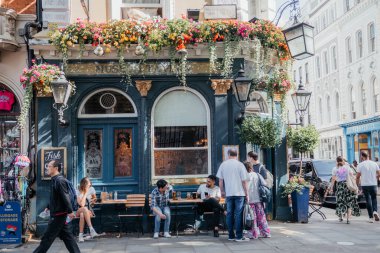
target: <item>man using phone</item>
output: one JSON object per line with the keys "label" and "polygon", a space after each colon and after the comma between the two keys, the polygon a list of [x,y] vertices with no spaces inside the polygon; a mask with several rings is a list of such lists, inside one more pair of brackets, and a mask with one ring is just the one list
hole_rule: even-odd
{"label": "man using phone", "polygon": [[220,204],[221,192],[219,187],[215,185],[216,179],[215,175],[209,175],[206,184],[201,184],[198,189],[197,192],[200,196],[203,202],[199,204],[197,210],[199,218],[196,222],[195,228],[198,229],[203,218],[203,212],[213,212],[214,214],[213,216],[214,234],[215,237],[219,237],[219,231],[218,233],[219,228],[220,214],[224,212],[224,208]]}

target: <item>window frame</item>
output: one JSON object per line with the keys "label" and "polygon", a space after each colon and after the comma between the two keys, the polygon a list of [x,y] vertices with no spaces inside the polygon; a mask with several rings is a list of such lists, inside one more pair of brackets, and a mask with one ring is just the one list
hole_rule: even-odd
{"label": "window frame", "polygon": [[[371,82],[373,97],[373,111],[374,113],[378,113],[380,112],[380,87],[377,88],[379,89],[376,89],[377,86],[377,80],[376,76],[374,76],[371,78]],[[378,91],[378,94],[375,93],[376,90]],[[379,110],[377,110],[378,108]]]}
{"label": "window frame", "polygon": [[360,94],[362,105],[361,111],[363,116],[368,114],[367,101],[366,94],[366,90],[365,83],[362,81],[360,84]]}
{"label": "window frame", "polygon": [[328,75],[329,73],[329,57],[328,52],[326,49],[323,53],[323,59],[325,67],[324,66],[324,71],[325,75]]}
{"label": "window frame", "polygon": [[316,61],[317,75],[318,78],[321,78],[321,70],[320,61],[320,57],[318,54],[316,57]]}
{"label": "window frame", "polygon": [[353,62],[352,51],[351,38],[349,35],[348,38],[347,36],[345,40],[346,48],[346,58],[347,64],[351,64]]}
{"label": "window frame", "polygon": [[332,110],[331,105],[331,99],[330,95],[327,95],[326,99],[327,113],[328,115],[327,122],[330,123],[332,122],[332,119],[331,110],[332,112],[331,108]]}
{"label": "window frame", "polygon": [[[100,89],[97,89],[94,91],[90,93],[82,100],[80,105],[78,111],[77,117],[80,119],[99,118],[114,118],[127,117],[129,118],[138,116],[137,109],[135,104],[131,97],[127,94],[126,93],[114,88],[104,88]],[[134,111],[134,113],[127,113],[107,114],[83,114],[80,112],[84,109],[83,108],[89,99],[94,95],[98,93],[105,91],[113,91],[118,93],[122,95],[129,100],[133,107]]]}
{"label": "window frame", "polygon": [[335,107],[336,111],[337,121],[340,121],[340,97],[338,91],[336,91],[335,94],[335,105],[336,109]]}
{"label": "window frame", "polygon": [[368,52],[371,53],[376,51],[376,33],[375,26],[374,22],[372,22],[368,24],[368,29],[367,27],[368,33]]}
{"label": "window frame", "polygon": [[362,58],[363,56],[363,35],[361,30],[359,30],[356,32],[356,36],[357,52],[357,58]]}
{"label": "window frame", "polygon": [[[211,154],[212,149],[211,130],[211,116],[210,107],[203,95],[197,91],[191,88],[186,88],[186,92],[191,92],[200,99],[205,107],[206,111],[207,121],[207,135],[208,143],[207,147],[190,147],[180,148],[176,147],[164,148],[155,148],[154,143],[155,127],[154,123],[155,111],[157,105],[160,100],[167,94],[174,91],[183,91],[183,88],[179,87],[173,87],[166,90],[161,93],[155,100],[152,107],[151,114],[151,149],[150,147],[151,153],[151,178],[153,181],[161,178],[166,179],[170,178],[173,179],[182,179],[197,178],[206,177],[211,174],[212,169],[211,162],[212,162],[211,158],[212,152]],[[207,174],[182,175],[167,175],[169,176],[157,175],[155,173],[155,163],[154,154],[155,150],[199,150],[202,149],[208,149],[208,163]]]}
{"label": "window frame", "polygon": [[167,0],[160,0],[160,4],[148,3],[137,3],[133,4],[127,3],[123,3],[122,0],[111,0],[113,1],[108,1],[107,6],[109,8],[108,13],[108,19],[111,20],[121,20],[122,18],[122,8],[161,8],[162,10],[162,18],[170,18],[173,14],[174,13],[170,13],[172,8],[168,8],[170,4]]}
{"label": "window frame", "polygon": [[350,105],[351,119],[355,119],[356,118],[356,114],[355,117],[353,117],[353,113],[356,113],[355,108],[356,99],[355,94],[354,86],[352,84],[351,87],[349,91],[350,93]]}
{"label": "window frame", "polygon": [[336,45],[333,45],[331,48],[331,56],[332,66],[332,70],[337,70],[338,66],[337,55]]}

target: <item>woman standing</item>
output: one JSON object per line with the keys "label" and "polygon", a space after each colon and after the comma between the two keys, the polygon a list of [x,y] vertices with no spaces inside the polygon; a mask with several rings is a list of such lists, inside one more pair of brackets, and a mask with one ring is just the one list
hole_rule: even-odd
{"label": "woman standing", "polygon": [[346,164],[341,156],[336,157],[337,166],[333,168],[332,173],[332,180],[329,188],[329,192],[332,192],[333,190],[334,183],[337,182],[336,193],[336,198],[337,202],[336,207],[336,214],[339,218],[339,221],[342,222],[343,220],[343,215],[346,215],[347,219],[347,224],[351,223],[350,222],[351,215],[356,216],[360,216],[360,210],[359,206],[357,202],[357,194],[354,192],[349,190],[347,186],[347,179],[349,176],[353,178],[354,174],[350,167]]}
{"label": "woman standing", "polygon": [[84,242],[84,239],[83,234],[85,222],[86,222],[90,230],[90,234],[92,238],[99,236],[92,226],[91,219],[94,215],[94,214],[91,210],[90,204],[95,201],[96,201],[96,194],[95,190],[91,185],[89,178],[85,177],[80,181],[79,191],[77,194],[77,200],[79,208],[78,207],[77,213],[77,217],[80,217],[79,226],[79,242]]}
{"label": "woman standing", "polygon": [[260,174],[253,171],[252,164],[248,162],[243,162],[249,175],[248,200],[254,214],[253,225],[252,229],[248,237],[251,239],[257,239],[259,236],[267,238],[271,237],[270,233],[270,229],[267,222],[263,204],[260,198],[259,190],[260,182],[261,180],[261,184],[266,185],[265,181]]}

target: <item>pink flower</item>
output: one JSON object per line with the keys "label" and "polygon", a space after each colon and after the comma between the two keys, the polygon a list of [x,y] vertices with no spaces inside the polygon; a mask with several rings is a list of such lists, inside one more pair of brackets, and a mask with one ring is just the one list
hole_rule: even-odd
{"label": "pink flower", "polygon": [[36,77],[40,77],[41,74],[37,71],[33,71],[33,73]]}
{"label": "pink flower", "polygon": [[28,71],[28,69],[26,68],[23,69],[23,74],[26,74]]}
{"label": "pink flower", "polygon": [[31,82],[29,83],[34,83],[38,80],[33,76],[32,76],[29,81]]}
{"label": "pink flower", "polygon": [[55,73],[55,71],[53,70],[48,71],[50,72],[50,74],[54,75]]}
{"label": "pink flower", "polygon": [[20,78],[20,82],[23,83],[28,79],[24,76],[21,76]]}
{"label": "pink flower", "polygon": [[41,69],[45,70],[47,68],[46,65],[41,65]]}

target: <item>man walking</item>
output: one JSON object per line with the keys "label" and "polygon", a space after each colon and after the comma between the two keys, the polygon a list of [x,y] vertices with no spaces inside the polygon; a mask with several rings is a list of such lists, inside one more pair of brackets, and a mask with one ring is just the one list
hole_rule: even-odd
{"label": "man walking", "polygon": [[[248,201],[248,186],[247,186],[249,178],[248,174],[243,163],[239,162],[237,159],[237,150],[228,150],[228,160],[224,161],[220,166],[217,175],[219,179],[219,186],[223,196],[225,195],[227,198],[227,223],[229,235],[229,240],[234,240],[237,242],[249,241],[248,238],[243,237],[243,217],[244,201]],[[236,236],[234,232],[234,225],[235,223]]]}
{"label": "man walking", "polygon": [[258,154],[253,152],[254,151],[249,151],[248,154],[247,160],[253,165],[253,168],[254,172],[258,173],[265,179],[267,179],[267,175],[265,167],[260,162],[258,156]]}
{"label": "man walking", "polygon": [[61,164],[57,161],[54,160],[48,163],[47,174],[51,177],[50,196],[50,202],[49,206],[50,210],[50,220],[46,231],[42,238],[40,245],[35,249],[34,253],[46,253],[56,238],[57,237],[64,241],[65,246],[70,253],[80,253],[78,246],[72,233],[71,223],[66,223],[67,216],[71,218],[71,219],[75,217],[71,203],[69,193],[68,186],[65,178],[60,174],[61,170]]}
{"label": "man walking", "polygon": [[379,216],[377,212],[377,181],[380,174],[379,166],[373,161],[369,160],[368,153],[362,150],[361,154],[361,158],[362,162],[358,164],[357,173],[357,179],[356,179],[358,186],[360,182],[364,195],[366,199],[366,203],[369,216],[369,222],[371,223],[375,222],[373,220],[379,221]]}

